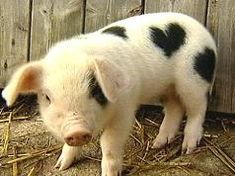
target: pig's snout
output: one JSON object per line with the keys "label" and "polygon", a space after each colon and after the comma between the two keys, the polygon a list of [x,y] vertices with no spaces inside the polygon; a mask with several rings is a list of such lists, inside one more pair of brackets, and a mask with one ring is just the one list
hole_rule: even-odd
{"label": "pig's snout", "polygon": [[71,133],[65,136],[64,139],[67,144],[71,146],[80,146],[86,144],[91,140],[92,136],[92,134],[88,132],[82,131],[77,131],[72,133]]}

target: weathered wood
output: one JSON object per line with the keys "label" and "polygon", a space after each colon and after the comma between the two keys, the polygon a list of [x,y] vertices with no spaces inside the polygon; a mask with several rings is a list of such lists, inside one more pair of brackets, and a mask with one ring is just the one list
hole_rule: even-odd
{"label": "weathered wood", "polygon": [[33,0],[32,15],[32,26],[31,39],[30,56],[30,60],[34,60],[38,59],[43,56],[54,43],[60,40],[62,40],[81,33],[83,28],[84,17],[83,13],[84,7],[84,0]]}
{"label": "weathered wood", "polygon": [[195,18],[202,23],[205,24],[206,17],[207,1],[205,0],[146,0],[145,7],[145,13],[162,12],[170,12],[168,11],[184,13],[191,16]]}
{"label": "weathered wood", "polygon": [[29,26],[29,0],[1,0],[0,3],[0,87],[3,87],[11,74],[18,66],[27,61],[28,38]]}
{"label": "weathered wood", "polygon": [[234,23],[235,15],[235,0],[209,0],[208,16],[207,25],[209,29],[215,37],[218,48],[218,65],[215,84],[214,89],[214,97],[211,105],[211,109],[221,112],[226,112],[235,113],[235,49],[234,51],[235,45],[235,27]]}
{"label": "weathered wood", "polygon": [[235,15],[235,0],[144,0],[146,1],[138,0],[0,0],[0,87],[3,87],[11,74],[18,66],[30,60],[35,60],[41,58],[54,43],[60,40],[65,39],[82,32],[85,26],[85,32],[89,32],[94,31],[112,22],[131,16],[140,14],[143,10],[140,3],[145,2],[145,13],[169,11],[184,13],[194,17],[202,23],[207,25],[209,29],[215,37],[218,48],[218,65],[216,82],[215,82],[213,98],[208,110],[235,113],[235,49],[235,27],[234,23]]}
{"label": "weathered wood", "polygon": [[141,4],[141,0],[101,0],[103,1],[97,0],[87,0],[86,9],[85,29],[85,33],[94,31],[103,27],[112,22],[125,18],[132,16],[141,14],[142,10]]}

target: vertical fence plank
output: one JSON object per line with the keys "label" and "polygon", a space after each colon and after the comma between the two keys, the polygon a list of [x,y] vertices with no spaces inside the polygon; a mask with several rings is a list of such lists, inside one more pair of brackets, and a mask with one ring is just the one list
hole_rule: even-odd
{"label": "vertical fence plank", "polygon": [[131,16],[138,15],[142,12],[141,1],[141,0],[113,0],[87,0],[86,9],[85,29],[85,33],[94,31],[103,27],[112,22]]}
{"label": "vertical fence plank", "polygon": [[146,0],[145,7],[145,13],[162,12],[172,11],[173,12],[178,12],[187,14],[195,18],[199,21],[204,24],[205,23],[206,15],[207,1],[205,0]]}
{"label": "vertical fence plank", "polygon": [[1,0],[0,3],[0,87],[3,87],[11,74],[19,65],[27,61],[27,53],[29,25],[29,0]]}
{"label": "vertical fence plank", "polygon": [[[34,60],[38,59],[43,56],[51,45],[59,40],[65,39],[77,34],[81,33],[85,24],[85,32],[89,32],[94,31],[112,22],[131,16],[140,14],[143,10],[140,2],[145,2],[145,13],[169,11],[185,13],[195,18],[204,24],[206,23],[216,40],[218,48],[218,62],[217,76],[215,84],[214,98],[209,109],[214,111],[225,112],[235,112],[235,71],[234,67],[235,63],[235,33],[235,1],[233,0],[150,0],[118,0],[86,0],[86,9],[84,4],[85,0],[0,0],[0,87],[3,87],[10,74],[21,64],[27,62],[27,59]],[[32,13],[31,28],[30,27],[30,13]],[[32,2],[32,12],[30,12],[30,2]],[[84,10],[86,11],[86,20],[84,14]],[[28,51],[29,45],[31,49]]]}
{"label": "vertical fence plank", "polygon": [[84,0],[33,0],[32,23],[31,41],[30,54],[30,60],[34,60],[38,59],[44,55],[50,47],[52,45],[56,42],[73,36],[82,32],[84,17],[83,12],[84,8]]}
{"label": "vertical fence plank", "polygon": [[235,112],[235,49],[234,51],[235,45],[235,0],[209,0],[209,4],[207,25],[209,29],[215,37],[218,48],[218,65],[215,85],[214,88],[214,95],[215,97],[212,102],[212,109],[221,112]]}

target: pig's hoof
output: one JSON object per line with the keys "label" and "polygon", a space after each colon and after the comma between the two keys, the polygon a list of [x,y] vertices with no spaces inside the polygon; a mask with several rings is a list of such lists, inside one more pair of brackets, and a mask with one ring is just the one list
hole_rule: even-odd
{"label": "pig's hoof", "polygon": [[165,145],[171,142],[174,137],[174,135],[168,134],[161,134],[159,133],[153,142],[152,148],[153,148],[155,149],[164,147]]}
{"label": "pig's hoof", "polygon": [[103,161],[102,159],[102,176],[121,176],[122,174],[122,168],[120,163],[114,160],[109,160]]}
{"label": "pig's hoof", "polygon": [[59,170],[64,170],[70,167],[73,163],[75,161],[78,159],[80,151],[78,147],[71,147],[66,144],[64,144],[61,155],[60,156],[55,166],[57,168],[59,168]]}
{"label": "pig's hoof", "polygon": [[195,136],[193,136],[185,135],[184,140],[182,146],[182,154],[191,154],[200,142],[201,139],[201,135]]}
{"label": "pig's hoof", "polygon": [[122,172],[120,171],[104,172],[102,170],[102,176],[122,176]]}
{"label": "pig's hoof", "polygon": [[69,156],[64,156],[63,153],[62,153],[57,161],[56,166],[55,164],[55,168],[59,168],[60,172],[62,170],[64,170],[70,167],[75,160],[75,158],[71,157],[73,158],[67,157]]}

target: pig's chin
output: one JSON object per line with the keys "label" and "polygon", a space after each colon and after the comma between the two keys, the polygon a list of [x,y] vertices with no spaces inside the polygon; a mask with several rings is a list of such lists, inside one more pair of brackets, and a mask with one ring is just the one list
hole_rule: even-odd
{"label": "pig's chin", "polygon": [[65,142],[65,140],[62,141],[68,145],[68,146],[75,147],[80,147],[85,145],[89,143],[90,142],[86,142],[78,144],[70,144]]}

